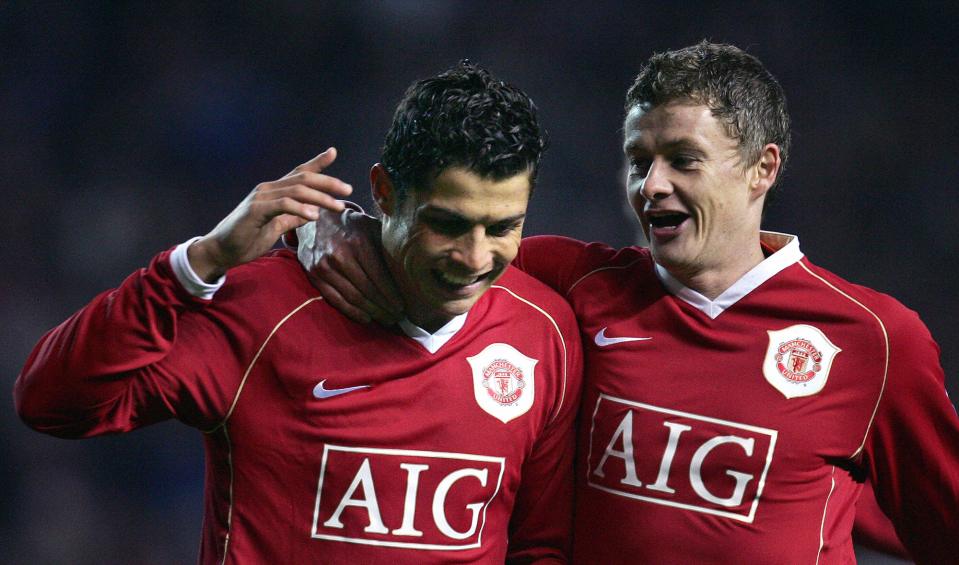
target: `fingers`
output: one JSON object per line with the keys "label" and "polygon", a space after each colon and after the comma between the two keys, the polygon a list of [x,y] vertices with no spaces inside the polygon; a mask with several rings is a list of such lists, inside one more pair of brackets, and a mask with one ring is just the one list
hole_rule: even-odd
{"label": "fingers", "polygon": [[392,311],[382,306],[385,302],[384,298],[376,291],[376,287],[369,281],[362,269],[355,262],[341,259],[335,253],[322,257],[316,264],[311,273],[314,279],[321,281],[326,285],[335,290],[338,298],[349,305],[350,309],[362,311],[367,316],[384,325],[391,325],[399,321],[401,317],[401,310]]}
{"label": "fingers", "polygon": [[310,221],[318,217],[320,207],[336,212],[344,211],[344,203],[338,198],[350,194],[352,187],[335,178],[309,173],[319,178],[308,178],[300,179],[310,184],[303,184],[285,179],[269,183],[258,185],[252,200],[251,206],[264,208],[265,217],[269,218],[282,213],[293,214]]}
{"label": "fingers", "polygon": [[338,178],[327,175],[306,171],[299,171],[301,172],[292,173],[278,180],[262,184],[267,188],[272,189],[300,185],[305,186],[311,189],[343,198],[349,196],[352,192],[352,186]]}
{"label": "fingers", "polygon": [[255,202],[250,205],[251,216],[260,228],[270,227],[263,232],[274,238],[274,242],[285,232],[298,227],[317,218],[320,209],[311,204],[306,204],[291,198],[281,198],[270,201]]}
{"label": "fingers", "polygon": [[[344,272],[360,289],[363,294],[375,302],[384,309],[398,315],[403,312],[404,304],[399,292],[377,245],[374,245],[373,240],[378,241],[378,232],[367,238],[361,238],[364,244],[357,249],[358,259],[356,268],[362,273]],[[375,226],[379,228],[379,222],[375,222]],[[330,259],[336,259],[335,253]]]}
{"label": "fingers", "polygon": [[338,311],[355,322],[363,324],[368,324],[371,320],[370,316],[360,309],[354,306],[344,299],[340,293],[335,288],[310,274],[309,277],[313,285],[318,289],[325,300]]}
{"label": "fingers", "polygon": [[334,147],[330,147],[325,151],[319,154],[310,160],[297,166],[288,176],[301,172],[309,172],[318,173],[331,165],[335,160],[337,156],[337,151]]}

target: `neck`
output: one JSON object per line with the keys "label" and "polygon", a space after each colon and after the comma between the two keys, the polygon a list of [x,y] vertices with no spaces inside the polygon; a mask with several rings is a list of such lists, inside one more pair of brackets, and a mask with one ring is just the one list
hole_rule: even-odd
{"label": "neck", "polygon": [[680,267],[663,266],[670,274],[685,286],[701,294],[710,300],[714,300],[739,280],[748,272],[763,261],[765,257],[757,235],[756,240],[744,248],[748,251],[738,253],[724,261],[717,261],[716,266],[687,271]]}
{"label": "neck", "polygon": [[408,307],[407,316],[410,322],[431,334],[434,333],[452,320],[452,317],[440,315],[433,313],[421,313],[416,311],[421,309],[412,305]]}

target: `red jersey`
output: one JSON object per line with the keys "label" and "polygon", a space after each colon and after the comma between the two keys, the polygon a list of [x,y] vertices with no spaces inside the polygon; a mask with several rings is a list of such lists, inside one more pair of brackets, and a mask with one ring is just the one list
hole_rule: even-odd
{"label": "red jersey", "polygon": [[864,479],[872,479],[878,500],[914,559],[921,563],[959,563],[959,418],[946,395],[938,348],[917,315],[886,295],[847,282],[809,262],[799,250],[798,240],[777,234],[763,234],[768,258],[713,301],[684,286],[653,262],[647,248],[617,249],[555,237],[526,238],[516,264],[565,295],[573,306],[586,344],[586,377],[578,445],[574,557],[577,563],[855,563],[851,534],[855,505]]}
{"label": "red jersey", "polygon": [[210,301],[189,295],[173,276],[168,251],[44,336],[31,355],[14,388],[19,413],[33,428],[64,438],[123,432],[174,417],[204,432],[207,455],[205,509],[200,555],[201,563],[417,563],[565,561],[571,524],[573,423],[579,400],[582,354],[573,315],[559,295],[513,268],[469,310],[464,326],[434,354],[398,330],[352,323],[319,298],[292,253],[283,250],[231,270],[226,283]]}

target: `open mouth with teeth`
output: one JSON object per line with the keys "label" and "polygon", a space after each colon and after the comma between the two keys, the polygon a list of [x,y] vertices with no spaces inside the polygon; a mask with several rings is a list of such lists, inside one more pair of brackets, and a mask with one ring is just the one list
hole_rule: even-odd
{"label": "open mouth with teeth", "polygon": [[663,213],[650,214],[647,216],[650,226],[655,229],[667,228],[671,228],[675,229],[687,219],[690,215],[679,212],[661,212]]}
{"label": "open mouth with teeth", "polygon": [[492,270],[479,276],[472,275],[468,276],[456,275],[438,270],[433,270],[433,275],[438,285],[442,288],[452,292],[462,291],[485,280],[491,276]]}

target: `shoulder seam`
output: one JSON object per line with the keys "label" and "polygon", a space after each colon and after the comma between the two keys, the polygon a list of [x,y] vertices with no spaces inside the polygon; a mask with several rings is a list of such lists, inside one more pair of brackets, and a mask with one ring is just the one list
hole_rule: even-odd
{"label": "shoulder seam", "polygon": [[587,278],[592,275],[605,270],[622,269],[626,269],[631,267],[642,260],[642,256],[625,265],[617,266],[606,266],[595,269],[583,275],[570,286],[565,293],[567,297],[575,288],[578,285]]}
{"label": "shoulder seam", "polygon": [[212,433],[225,426],[237,406],[240,396],[245,386],[247,380],[254,366],[267,345],[280,328],[283,325],[295,314],[308,305],[312,303],[323,299],[320,295],[307,300],[295,308],[282,318],[274,327],[264,340],[245,370],[239,386],[236,392],[233,400],[227,412],[220,423],[204,433]]}
{"label": "shoulder seam", "polygon": [[885,348],[885,356],[881,387],[874,407],[872,413],[866,426],[862,441],[859,446],[848,458],[853,459],[859,456],[863,450],[870,432],[886,387],[888,373],[890,354],[890,347],[888,333],[884,323],[880,317],[872,310],[856,299],[851,296],[811,270],[804,262],[798,260],[797,264],[801,266],[807,273],[866,311],[877,321],[882,332]]}
{"label": "shoulder seam", "polygon": [[568,357],[565,339],[554,318],[541,307],[515,293],[510,289],[504,286],[493,284],[490,288],[497,288],[505,291],[517,299],[527,304],[541,313],[550,321],[556,332],[559,337],[563,350],[562,385],[560,401],[548,423],[549,425],[558,417],[561,410],[564,406],[567,386]]}

